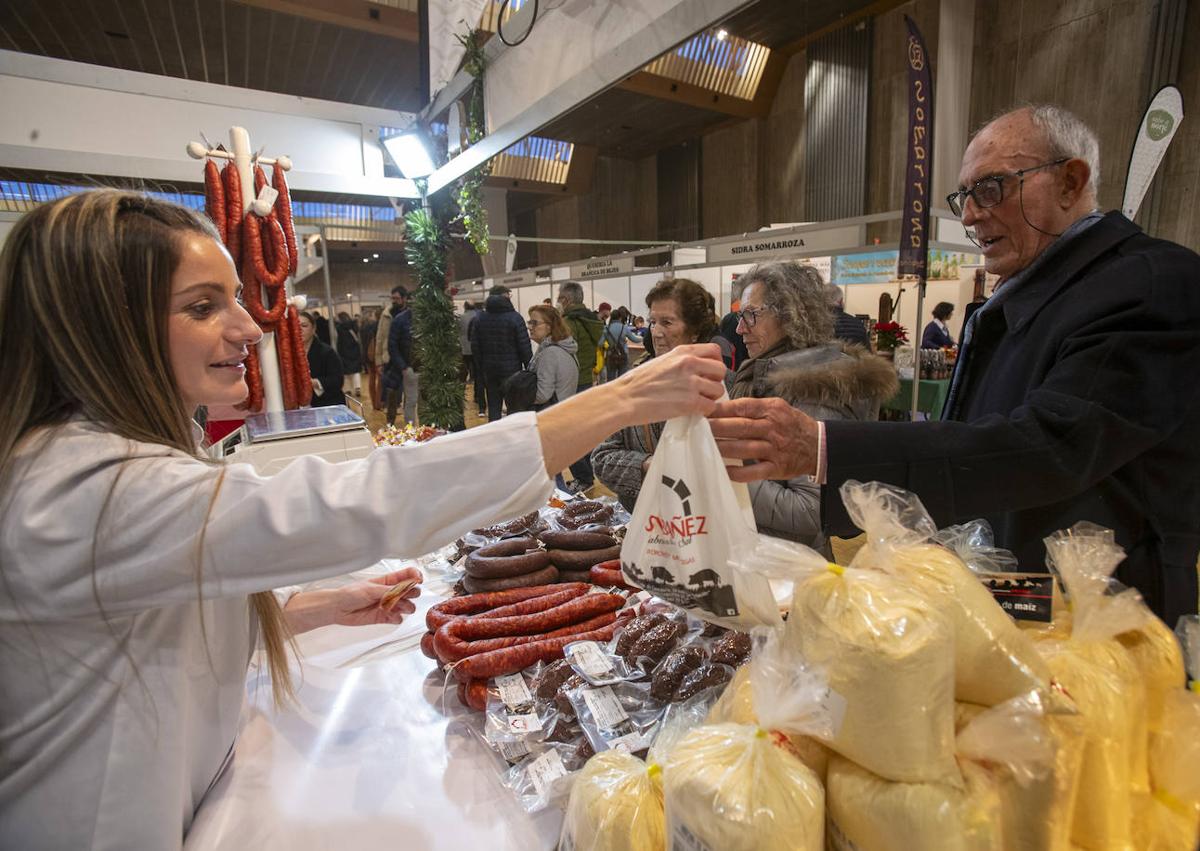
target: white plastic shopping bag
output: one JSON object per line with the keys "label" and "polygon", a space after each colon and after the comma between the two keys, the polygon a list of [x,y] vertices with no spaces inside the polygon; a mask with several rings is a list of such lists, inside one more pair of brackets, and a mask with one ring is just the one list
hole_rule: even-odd
{"label": "white plastic shopping bag", "polygon": [[772,591],[770,577],[792,578],[799,572],[824,568],[825,560],[807,547],[758,534],[746,485],[731,481],[706,418],[696,415],[670,420],[665,427],[641,488],[621,551],[621,566],[626,577],[633,583],[705,620],[741,630],[758,625],[775,626],[782,623],[776,594]]}

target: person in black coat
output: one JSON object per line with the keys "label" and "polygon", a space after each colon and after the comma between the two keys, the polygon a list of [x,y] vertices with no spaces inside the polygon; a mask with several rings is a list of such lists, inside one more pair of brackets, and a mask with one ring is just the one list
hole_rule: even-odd
{"label": "person in black coat", "polygon": [[329,321],[322,313],[313,312],[312,314],[315,325],[315,331],[318,340],[326,345],[332,345],[332,340]]}
{"label": "person in black coat", "polygon": [[361,396],[362,348],[360,342],[358,323],[344,311],[338,313],[337,328],[337,352],[342,361],[344,375],[351,377],[353,390],[356,396]]}
{"label": "person in black coat", "polygon": [[921,342],[921,349],[940,349],[954,346],[954,337],[950,334],[946,324],[953,314],[954,306],[951,302],[939,302],[934,308],[932,312],[934,319],[924,329]]}
{"label": "person in black coat", "polygon": [[482,372],[486,390],[488,418],[493,421],[500,418],[502,411],[502,387],[505,380],[525,367],[532,359],[532,348],[525,322],[510,301],[507,288],[496,286],[491,289],[482,314],[475,317],[470,329],[470,341],[476,368]]}
{"label": "person in black coat", "polygon": [[727,368],[734,370],[750,357],[742,337],[736,330],[740,320],[739,312],[741,292],[744,288],[744,284],[740,285],[736,279],[733,284],[733,297],[730,311],[720,319],[717,333],[728,341],[732,346],[732,354],[726,362]]}
{"label": "person in black coat", "polygon": [[391,309],[391,320],[388,331],[388,361],[383,370],[382,383],[386,398],[386,418],[389,425],[394,425],[401,398],[403,396],[403,416],[406,424],[417,424],[419,392],[419,377],[414,366],[415,362],[413,349],[412,314],[407,305],[407,295],[397,301],[394,297]]}
{"label": "person in black coat", "polygon": [[1200,546],[1200,381],[1200,256],[1185,247],[1149,237],[1119,212],[1094,213],[1097,146],[1094,134],[1073,115],[1054,107],[1033,107],[1003,115],[975,135],[963,160],[960,189],[949,201],[982,246],[987,270],[1001,278],[994,295],[971,317],[941,422],[820,424],[758,400],[727,402],[710,422],[727,458],[754,457],[763,463],[735,471],[736,478],[814,474],[823,482],[822,520],[830,534],[845,535],[855,532],[836,490],[849,479],[886,481],[917,493],[939,527],[981,517],[993,524],[998,545],[1014,551],[1023,570],[1044,570],[1044,537],[1084,520],[1112,530],[1128,556],[1115,573],[1120,582],[1137,588],[1151,608],[1169,625],[1197,608],[1197,557]]}
{"label": "person in black coat", "polygon": [[306,349],[313,390],[313,395],[309,407],[319,407],[345,404],[345,398],[342,387],[344,377],[341,360],[335,351],[316,337],[316,325],[315,318],[310,312],[302,312],[299,319],[302,341]]}
{"label": "person in black coat", "polygon": [[832,284],[826,284],[826,293],[834,318],[834,338],[847,342],[860,344],[869,351],[871,350],[870,339],[864,322],[844,311],[844,294],[840,286]]}

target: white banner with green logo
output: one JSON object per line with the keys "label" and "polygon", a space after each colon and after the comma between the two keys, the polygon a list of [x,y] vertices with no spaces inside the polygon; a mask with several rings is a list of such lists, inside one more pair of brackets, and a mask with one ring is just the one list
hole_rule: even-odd
{"label": "white banner with green logo", "polygon": [[1183,100],[1179,89],[1171,84],[1159,90],[1151,102],[1144,116],[1131,154],[1122,210],[1127,219],[1133,220],[1147,192],[1151,182],[1183,117]]}

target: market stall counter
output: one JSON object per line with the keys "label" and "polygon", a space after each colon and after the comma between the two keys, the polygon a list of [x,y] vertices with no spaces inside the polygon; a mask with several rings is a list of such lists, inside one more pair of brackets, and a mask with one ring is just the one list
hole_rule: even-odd
{"label": "market stall counter", "polygon": [[[203,800],[184,846],[191,851],[250,848],[302,851],[337,848],[486,849],[552,849],[557,842],[563,815],[556,807],[528,816],[497,778],[492,755],[464,724],[473,713],[454,699],[453,684],[443,705],[443,675],[418,651],[427,609],[450,594],[450,588],[427,573],[426,588],[415,613],[400,626],[326,627],[298,637],[305,665],[297,671],[297,706],[275,710],[265,666],[253,665],[249,671],[242,730],[231,762]],[[399,566],[386,563],[355,578],[388,571]]]}
{"label": "market stall counter", "polygon": [[[931,420],[939,419],[949,391],[950,381],[947,379],[943,380],[921,379],[919,383],[917,410],[928,415]],[[900,378],[900,389],[894,397],[882,403],[883,409],[905,412],[910,411],[912,406],[912,379]]]}

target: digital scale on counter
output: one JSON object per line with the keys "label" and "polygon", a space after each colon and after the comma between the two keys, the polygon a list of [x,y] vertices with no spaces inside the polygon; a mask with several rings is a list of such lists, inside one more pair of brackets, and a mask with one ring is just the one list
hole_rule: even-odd
{"label": "digital scale on counter", "polygon": [[363,417],[344,405],[322,407],[279,411],[248,415],[241,427],[210,447],[210,455],[217,459],[229,459],[250,464],[262,475],[273,475],[299,456],[318,456],[330,462],[340,462],[364,457],[375,448],[372,436]]}

